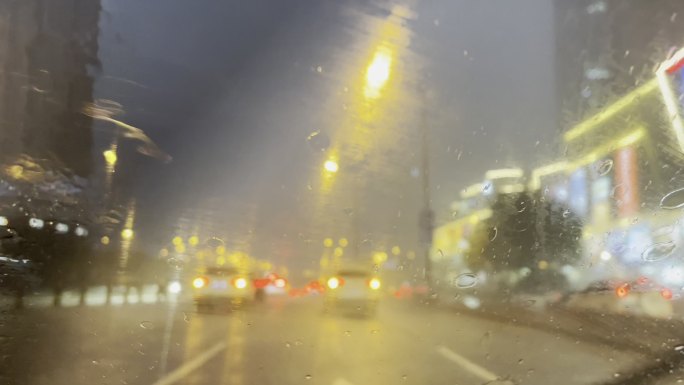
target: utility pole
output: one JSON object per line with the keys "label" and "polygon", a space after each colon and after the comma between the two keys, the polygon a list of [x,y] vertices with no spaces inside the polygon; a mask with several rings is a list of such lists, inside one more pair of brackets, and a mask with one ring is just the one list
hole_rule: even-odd
{"label": "utility pole", "polygon": [[432,233],[434,221],[434,213],[431,208],[430,195],[430,179],[429,150],[429,129],[427,123],[427,108],[424,97],[424,105],[421,122],[421,126],[422,146],[421,150],[422,156],[422,171],[421,175],[422,189],[422,199],[423,197],[422,207],[419,218],[419,226],[420,240],[424,261],[424,277],[428,292],[430,298],[434,292],[432,276],[432,263],[430,257],[430,252],[432,241]]}

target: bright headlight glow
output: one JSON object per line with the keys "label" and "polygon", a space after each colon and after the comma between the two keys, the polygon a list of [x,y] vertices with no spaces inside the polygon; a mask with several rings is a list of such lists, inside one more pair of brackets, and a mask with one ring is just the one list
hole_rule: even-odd
{"label": "bright headlight glow", "polygon": [[600,255],[601,260],[605,261],[609,261],[612,257],[611,253],[605,250],[601,252]]}
{"label": "bright headlight glow", "polygon": [[181,283],[177,281],[173,281],[169,283],[168,288],[169,293],[176,294],[180,293],[182,289]]}
{"label": "bright headlight glow", "polygon": [[330,289],[336,289],[338,286],[339,288],[339,279],[335,277],[330,277],[332,278],[328,279],[327,284]]}
{"label": "bright headlight glow", "polygon": [[381,287],[381,283],[379,279],[376,278],[372,278],[369,283],[369,287],[374,290],[376,290],[380,288]]}
{"label": "bright headlight glow", "polygon": [[204,287],[206,284],[207,283],[205,278],[201,277],[198,277],[194,279],[192,283],[194,287],[198,289]]}
{"label": "bright headlight glow", "polygon": [[32,228],[40,229],[44,227],[44,222],[42,219],[34,218],[30,218],[29,221],[29,226]]}
{"label": "bright headlight glow", "polygon": [[0,216],[0,226],[7,226],[9,222],[7,218],[8,217]]}
{"label": "bright headlight glow", "polygon": [[244,278],[237,278],[234,283],[235,287],[239,289],[243,289],[247,287],[247,280]]}

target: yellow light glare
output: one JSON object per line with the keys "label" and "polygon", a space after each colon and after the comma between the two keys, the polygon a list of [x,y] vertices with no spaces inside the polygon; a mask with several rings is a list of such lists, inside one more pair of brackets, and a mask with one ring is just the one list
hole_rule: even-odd
{"label": "yellow light glare", "polygon": [[223,246],[217,246],[215,252],[216,250],[216,254],[220,255],[224,255],[226,251],[225,247]]}
{"label": "yellow light glare", "polygon": [[165,248],[162,248],[159,253],[160,256],[165,258],[166,257],[169,255],[169,251]]}
{"label": "yellow light glare", "polygon": [[340,247],[338,247],[334,249],[334,253],[333,253],[335,257],[341,257],[344,253],[343,249]]}
{"label": "yellow light glare", "polygon": [[112,150],[107,150],[103,152],[103,156],[105,160],[105,161],[108,165],[113,166],[117,163],[117,159],[118,159],[116,152]]}
{"label": "yellow light glare", "polygon": [[188,244],[190,244],[192,246],[196,246],[199,242],[199,238],[196,236],[192,236],[188,238]]}
{"label": "yellow light glare", "polygon": [[332,247],[334,243],[334,241],[330,238],[325,238],[323,242],[324,246],[327,247]]}
{"label": "yellow light glare", "polygon": [[332,160],[327,160],[324,164],[324,166],[325,170],[331,173],[335,173],[339,170],[339,166],[338,163]]}
{"label": "yellow light glare", "polygon": [[100,240],[100,242],[104,245],[108,245],[110,242],[110,238],[107,236],[102,236]]}
{"label": "yellow light glare", "polygon": [[374,278],[370,280],[369,284],[370,288],[374,290],[378,290],[381,286],[381,283],[379,279],[375,278]]}
{"label": "yellow light glare", "polygon": [[477,183],[467,187],[461,192],[461,196],[463,199],[470,198],[474,197],[482,193],[482,191],[483,187],[481,183]]}
{"label": "yellow light glare", "polygon": [[341,238],[339,241],[339,246],[344,247],[346,247],[348,244],[348,240],[345,238]]}
{"label": "yellow light glare", "polygon": [[662,97],[668,114],[668,117],[672,123],[672,127],[675,133],[680,148],[684,153],[684,128],[678,106],[679,101],[673,91],[669,80],[665,71],[665,67],[661,67],[657,73],[657,78]]}
{"label": "yellow light glare", "polygon": [[394,246],[393,248],[392,246],[391,252],[393,255],[398,256],[401,252],[401,250],[399,246]]}
{"label": "yellow light glare", "polygon": [[247,287],[247,280],[244,278],[237,278],[235,281],[235,287],[239,289],[243,289]]}
{"label": "yellow light glare", "polygon": [[201,277],[198,277],[194,279],[192,283],[194,287],[198,289],[204,287],[206,283],[206,281],[205,279]]}
{"label": "yellow light glare", "polygon": [[133,230],[128,228],[124,229],[123,229],[121,233],[122,238],[128,240],[132,238],[134,234]]}
{"label": "yellow light glare", "polygon": [[338,288],[340,283],[339,279],[335,277],[330,277],[332,278],[328,279],[327,284],[330,289],[334,289]]}
{"label": "yellow light glare", "polygon": [[508,169],[500,169],[490,170],[485,173],[485,178],[489,180],[505,178],[518,178],[523,176],[523,170],[519,168],[510,168]]}
{"label": "yellow light glare", "polygon": [[366,71],[366,80],[364,92],[366,98],[373,99],[379,97],[381,91],[389,79],[391,73],[392,57],[386,48],[379,48],[375,53]]}
{"label": "yellow light glare", "polygon": [[618,139],[600,146],[587,154],[579,158],[568,167],[569,170],[573,170],[596,161],[608,154],[616,150],[636,143],[643,138],[646,133],[645,129],[641,127]]}
{"label": "yellow light glare", "polygon": [[641,86],[624,96],[602,111],[595,115],[580,123],[568,131],[563,136],[564,140],[567,142],[574,140],[586,133],[594,129],[607,120],[647,94],[655,90],[658,85],[657,79],[652,79]]}
{"label": "yellow light glare", "polygon": [[183,244],[183,239],[179,236],[175,236],[172,240],[173,245],[177,245],[176,246]]}
{"label": "yellow light glare", "polygon": [[187,250],[186,249],[185,245],[181,243],[182,244],[175,245],[175,247],[174,248],[177,253],[183,253]]}
{"label": "yellow light glare", "polygon": [[554,163],[550,164],[539,167],[533,170],[530,185],[530,189],[535,190],[539,189],[541,186],[541,177],[563,171],[567,169],[568,165],[568,161],[561,161]]}

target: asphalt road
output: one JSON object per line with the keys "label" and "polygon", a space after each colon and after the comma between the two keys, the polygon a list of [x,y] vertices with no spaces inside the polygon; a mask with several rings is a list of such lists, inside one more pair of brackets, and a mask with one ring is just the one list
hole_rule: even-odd
{"label": "asphalt road", "polygon": [[622,351],[547,331],[457,313],[453,311],[394,300],[384,300],[376,317],[367,318],[354,313],[323,314],[320,300],[313,298],[280,298],[239,310],[197,315],[189,303],[132,304],[113,306],[26,309],[19,312],[2,310],[0,326],[0,348],[2,352],[0,383],[5,384],[270,384],[323,384],[327,385],[374,384],[513,384],[584,384],[609,382],[645,359],[637,352]]}

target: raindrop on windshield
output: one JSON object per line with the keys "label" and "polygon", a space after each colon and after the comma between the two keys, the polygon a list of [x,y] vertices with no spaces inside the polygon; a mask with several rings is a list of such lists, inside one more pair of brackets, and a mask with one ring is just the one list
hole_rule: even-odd
{"label": "raindrop on windshield", "polygon": [[316,131],[307,136],[307,141],[311,149],[315,151],[323,152],[328,148],[330,144],[330,140],[328,136],[324,133],[320,131]]}
{"label": "raindrop on windshield", "polygon": [[144,329],[153,329],[154,327],[153,323],[150,321],[143,321],[140,323],[140,327]]}
{"label": "raindrop on windshield", "polygon": [[660,203],[660,207],[664,209],[676,209],[684,207],[684,188],[680,188],[671,192],[667,194],[661,199]]}
{"label": "raindrop on windshield", "polygon": [[684,354],[684,344],[681,344],[674,347],[674,350],[681,354]]}
{"label": "raindrop on windshield", "polygon": [[607,159],[603,161],[602,161],[597,168],[597,172],[599,176],[603,176],[609,173],[611,170],[613,166],[613,162],[611,159]]}
{"label": "raindrop on windshield", "polygon": [[641,256],[644,261],[649,262],[653,262],[662,260],[667,258],[672,255],[673,252],[676,247],[675,242],[671,241],[656,243],[650,246],[643,252]]}
{"label": "raindrop on windshield", "polygon": [[563,218],[567,218],[570,214],[570,211],[566,209],[566,210],[563,211],[562,216]]}
{"label": "raindrop on windshield", "polygon": [[493,227],[490,232],[490,241],[494,241],[496,239],[498,232],[498,231],[497,227]]}
{"label": "raindrop on windshield", "polygon": [[352,334],[350,330],[347,330],[343,333],[347,336],[351,336],[351,334]]}
{"label": "raindrop on windshield", "polygon": [[475,274],[473,273],[463,273],[456,277],[454,281],[454,285],[460,288],[469,288],[475,286],[477,283],[477,278]]}
{"label": "raindrop on windshield", "polygon": [[306,374],[304,378],[307,380],[313,379],[312,378],[312,376],[310,374]]}

